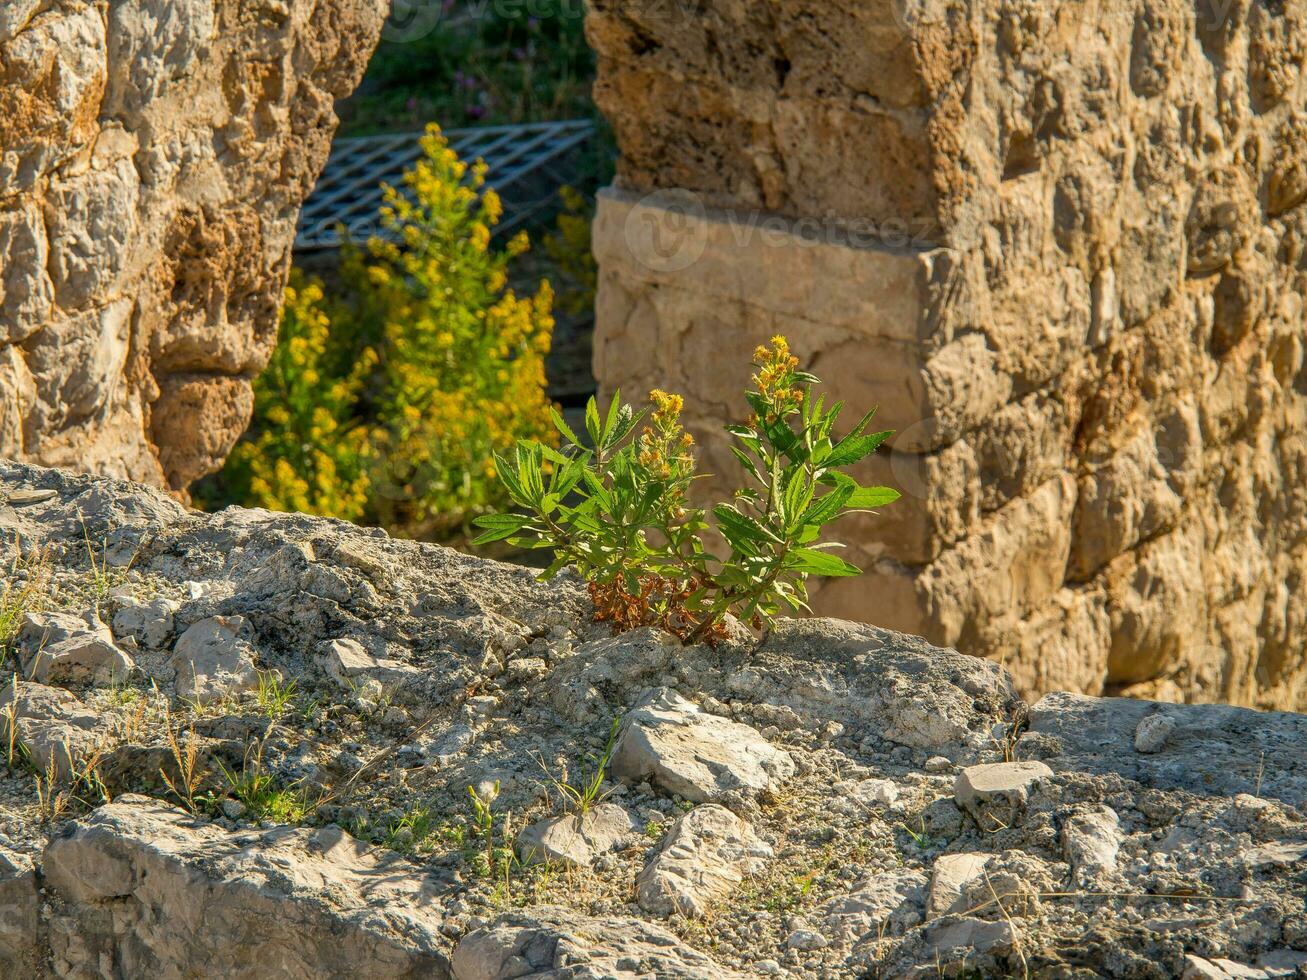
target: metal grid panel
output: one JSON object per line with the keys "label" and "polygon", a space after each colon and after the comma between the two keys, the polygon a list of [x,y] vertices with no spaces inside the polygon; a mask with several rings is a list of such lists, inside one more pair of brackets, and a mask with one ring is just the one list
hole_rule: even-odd
{"label": "metal grid panel", "polygon": [[[502,236],[520,228],[553,203],[568,161],[594,134],[595,124],[587,119],[558,122],[483,127],[445,131],[451,147],[464,160],[484,159],[488,168],[488,181],[504,202],[504,216],[495,233]],[[376,215],[382,204],[381,183],[400,187],[402,176],[419,158],[421,132],[337,139],[322,175],[302,211],[295,247],[301,251],[335,248],[342,244],[338,228],[343,225],[352,241],[362,241],[380,232]]]}

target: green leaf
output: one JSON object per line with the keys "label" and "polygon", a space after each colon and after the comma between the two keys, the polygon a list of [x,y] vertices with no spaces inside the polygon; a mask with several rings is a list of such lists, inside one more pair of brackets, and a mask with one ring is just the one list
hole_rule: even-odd
{"label": "green leaf", "polygon": [[525,504],[516,471],[506,458],[498,453],[493,453],[496,472],[500,480],[508,490],[511,498],[519,504]]}
{"label": "green leaf", "polygon": [[585,425],[593,447],[598,448],[602,445],[600,439],[600,420],[595,396],[591,396],[588,400],[585,411]]}
{"label": "green leaf", "polygon": [[888,487],[878,486],[876,487],[859,487],[853,491],[845,505],[848,509],[872,509],[888,505],[899,499],[901,495],[899,491]]}
{"label": "green leaf", "polygon": [[752,518],[742,514],[725,504],[720,504],[713,508],[713,513],[722,527],[731,529],[737,532],[746,539],[766,544],[782,544],[783,540]]}
{"label": "green leaf", "polygon": [[851,481],[838,486],[812,503],[801,517],[800,523],[804,525],[822,525],[834,519],[846,505],[852,495],[858,487]]}
{"label": "green leaf", "polygon": [[596,444],[607,450],[612,443],[612,433],[623,408],[620,398],[620,390],[617,390],[610,402],[606,418],[601,431],[600,441]]}
{"label": "green leaf", "polygon": [[806,479],[807,474],[805,468],[801,466],[797,466],[785,486],[783,497],[784,501],[784,512],[787,516],[785,523],[787,528],[797,526],[815,491],[815,487]]}
{"label": "green leaf", "polygon": [[551,407],[550,412],[551,418],[555,427],[564,438],[573,445],[580,446],[581,444],[579,439],[565,421],[561,413],[555,408]]}
{"label": "green leaf", "polygon": [[743,468],[761,483],[764,479],[757,467],[756,463],[737,447],[732,446],[728,448]]}
{"label": "green leaf", "polygon": [[786,566],[789,570],[829,577],[849,577],[861,574],[861,569],[842,559],[825,552],[804,548],[793,550],[787,557]]}
{"label": "green leaf", "polygon": [[475,526],[487,529],[485,533],[474,539],[472,545],[477,546],[502,540],[516,534],[531,523],[531,518],[525,515],[503,514],[490,514],[478,518],[473,522]]}
{"label": "green leaf", "polygon": [[884,441],[893,435],[893,431],[884,431],[870,435],[848,436],[835,446],[823,462],[825,466],[832,468],[849,466],[876,451]]}

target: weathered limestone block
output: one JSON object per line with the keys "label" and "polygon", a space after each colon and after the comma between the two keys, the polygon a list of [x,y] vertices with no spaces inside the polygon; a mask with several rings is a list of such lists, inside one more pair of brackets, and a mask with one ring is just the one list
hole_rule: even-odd
{"label": "weathered limestone block", "polygon": [[624,717],[613,751],[611,774],[630,783],[645,780],[696,803],[713,802],[730,792],[749,796],[777,792],[794,771],[794,763],[788,753],[772,745],[753,728],[706,712],[673,691],[663,689],[654,692]]}
{"label": "weathered limestone block", "polygon": [[541,820],[523,829],[516,838],[516,849],[521,859],[526,863],[552,862],[564,867],[588,869],[596,858],[611,851],[637,828],[635,822],[620,805],[605,803],[579,814],[566,814]]}
{"label": "weathered limestone block", "polygon": [[658,915],[670,915],[675,911],[687,916],[703,915],[712,902],[726,897],[749,875],[762,870],[773,855],[772,848],[759,838],[748,823],[724,807],[707,804],[695,808],[676,820],[636,880],[637,900],[642,909]]}
{"label": "weathered limestone block", "polygon": [[449,976],[440,932],[443,885],[391,853],[366,846],[334,826],[313,830],[284,827],[243,836],[196,823],[185,813],[146,797],[127,796],[94,812],[47,845],[42,864],[46,891],[54,907],[46,922],[55,976],[86,976],[130,950],[164,974],[183,975],[198,968],[222,976],[247,977],[269,974],[300,978],[365,974],[378,977]]}
{"label": "weathered limestone block", "polygon": [[9,976],[39,976],[39,923],[41,899],[35,868],[31,857],[0,845],[0,968]]}
{"label": "weathered limestone block", "polygon": [[780,331],[835,398],[882,409],[878,421],[899,433],[863,476],[902,487],[906,497],[878,518],[850,520],[840,531],[870,575],[821,585],[812,596],[818,612],[869,619],[1005,662],[1025,691],[1110,689],[1301,710],[1307,703],[1307,593],[1302,588],[1307,528],[1304,273],[1307,225],[1307,89],[1302,84],[1302,5],[1254,0],[1214,13],[1193,0],[1134,0],[1105,8],[983,0],[825,4],[786,0],[753,6],[711,1],[687,19],[668,3],[591,3],[587,32],[600,57],[596,98],[613,123],[622,154],[616,186],[601,197],[594,235],[600,268],[595,367],[603,391],[670,387],[686,394],[688,424],[703,448],[705,497],[721,495],[735,470],[720,426],[748,413],[741,398],[753,346]]}
{"label": "weathered limestone block", "polygon": [[577,980],[596,980],[650,975],[671,980],[739,980],[741,974],[723,968],[658,925],[635,918],[587,918],[566,909],[547,906],[502,914],[485,927],[469,933],[457,944],[451,958],[453,977],[457,980],[510,980],[521,977],[543,977],[563,971]]}
{"label": "weathered limestone block", "polygon": [[237,0],[72,0],[54,5],[18,0],[0,10],[0,452],[6,456],[135,479],[183,492],[193,480],[219,466],[253,410],[249,385],[271,352],[298,208],[326,160],[334,124],[333,101],[352,92],[372,50],[388,5],[382,0],[339,0],[252,4]]}

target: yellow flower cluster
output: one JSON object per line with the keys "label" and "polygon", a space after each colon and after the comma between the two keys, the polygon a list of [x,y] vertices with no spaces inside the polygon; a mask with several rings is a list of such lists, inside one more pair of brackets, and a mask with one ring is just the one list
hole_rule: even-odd
{"label": "yellow flower cluster", "polygon": [[280,343],[256,389],[256,426],[236,450],[224,475],[243,503],[356,519],[370,517],[403,534],[428,537],[450,533],[475,514],[504,505],[504,489],[496,478],[492,454],[509,450],[521,439],[554,440],[543,361],[551,346],[553,293],[546,281],[529,297],[508,290],[508,263],[530,247],[524,234],[496,249],[492,238],[503,204],[486,184],[485,164],[463,164],[434,125],[421,140],[423,158],[405,175],[402,189],[387,187],[380,222],[389,233],[347,253],[342,272],[355,298],[326,305],[321,287],[296,278],[286,295]]}
{"label": "yellow flower cluster", "polygon": [[653,408],[649,423],[640,434],[638,459],[640,464],[662,479],[687,484],[693,473],[694,461],[691,451],[694,444],[693,437],[682,428],[680,418],[684,405],[682,396],[655,389],[649,393]]}
{"label": "yellow flower cluster", "polygon": [[768,421],[773,421],[796,410],[802,404],[803,393],[795,384],[795,373],[799,365],[799,359],[791,354],[787,339],[780,334],[771,339],[770,346],[760,345],[755,349],[753,363],[759,369],[752,379],[758,392],[769,405]]}

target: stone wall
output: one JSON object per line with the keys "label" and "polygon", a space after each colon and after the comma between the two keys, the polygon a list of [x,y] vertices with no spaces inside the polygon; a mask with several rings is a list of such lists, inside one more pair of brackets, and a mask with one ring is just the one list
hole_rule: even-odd
{"label": "stone wall", "polygon": [[253,410],[249,381],[264,366],[272,346],[299,208],[325,162],[336,121],[333,102],[354,90],[376,41],[387,4],[380,0],[6,0],[0,10],[0,455],[114,475],[178,489],[219,466]]}
{"label": "stone wall", "polygon": [[1303,362],[1307,218],[1307,93],[1300,72],[1307,46],[1307,3],[1134,0],[1115,4],[996,0],[710,2],[697,12],[673,0],[594,0],[587,31],[599,54],[598,97],[623,150],[617,185],[601,201],[595,232],[601,275],[595,368],[605,391],[663,385],[684,391],[711,473],[733,473],[718,427],[738,413],[752,346],[781,331],[836,395],[856,406],[880,404],[882,422],[900,433],[865,475],[902,486],[906,498],[881,516],[845,528],[854,555],[869,573],[820,588],[818,611],[881,623],[1005,662],[1025,690],[1123,691],[1165,698],[1307,708],[1307,377]]}

